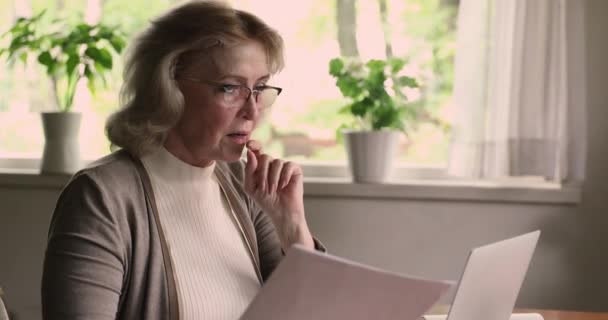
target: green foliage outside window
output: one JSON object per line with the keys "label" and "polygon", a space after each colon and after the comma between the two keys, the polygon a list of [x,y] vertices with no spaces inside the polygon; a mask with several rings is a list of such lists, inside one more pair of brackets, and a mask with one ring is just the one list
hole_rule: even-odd
{"label": "green foliage outside window", "polygon": [[5,48],[0,48],[0,57],[5,54],[11,63],[18,59],[27,64],[29,55],[35,55],[38,62],[45,67],[47,75],[51,78],[58,108],[62,111],[67,112],[71,110],[78,82],[83,77],[88,78],[88,85],[91,92],[95,92],[96,82],[107,80],[103,76],[113,68],[113,54],[119,54],[125,46],[125,37],[119,29],[102,24],[90,25],[82,21],[73,27],[66,26],[63,21],[55,19],[49,25],[44,22],[45,11],[42,12],[30,18],[20,17],[4,36],[9,37],[10,45]]}

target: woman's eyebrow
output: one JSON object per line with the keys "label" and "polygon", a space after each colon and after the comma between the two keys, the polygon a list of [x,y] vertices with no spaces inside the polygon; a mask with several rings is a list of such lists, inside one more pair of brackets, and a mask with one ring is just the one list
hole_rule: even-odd
{"label": "woman's eyebrow", "polygon": [[[248,79],[245,77],[238,75],[231,74],[227,74],[222,76],[219,78],[220,81],[232,79],[236,80],[242,83],[246,83]],[[269,74],[267,74],[257,79],[256,82],[258,82],[264,80],[264,81],[270,79],[271,75]]]}
{"label": "woman's eyebrow", "polygon": [[268,74],[266,75],[261,77],[256,81],[265,80],[269,80],[270,78],[270,74]]}

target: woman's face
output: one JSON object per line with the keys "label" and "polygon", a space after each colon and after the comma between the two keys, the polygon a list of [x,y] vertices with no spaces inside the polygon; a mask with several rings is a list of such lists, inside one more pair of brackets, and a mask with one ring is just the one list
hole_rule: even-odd
{"label": "woman's face", "polygon": [[169,134],[167,144],[171,146],[176,155],[192,165],[205,166],[209,164],[214,160],[221,160],[230,162],[239,160],[243,149],[261,117],[262,109],[253,97],[236,105],[227,104],[224,95],[224,85],[241,85],[251,88],[266,84],[270,77],[265,50],[258,42],[248,41],[226,49],[219,49],[214,59],[208,58],[183,70],[184,76],[178,75],[178,85],[185,99],[185,107],[181,119]]}

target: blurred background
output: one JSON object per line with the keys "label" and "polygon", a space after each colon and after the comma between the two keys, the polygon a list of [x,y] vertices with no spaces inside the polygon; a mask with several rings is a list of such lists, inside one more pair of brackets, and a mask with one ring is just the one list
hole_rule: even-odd
{"label": "blurred background", "polygon": [[[349,118],[337,111],[349,102],[343,98],[329,73],[329,60],[337,56],[359,57],[366,61],[373,58],[383,59],[389,56],[400,57],[407,61],[404,73],[419,80],[422,88],[406,92],[409,103],[423,105],[433,115],[450,123],[449,107],[453,84],[455,33],[458,0],[313,0],[301,1],[233,0],[228,2],[239,8],[256,13],[284,36],[286,51],[286,67],[271,83],[285,89],[268,117],[256,134],[272,155],[306,163],[345,163],[346,157],[342,142],[336,139],[336,129]],[[53,110],[49,79],[37,63],[0,66],[0,158],[39,158],[44,145],[38,111]],[[0,0],[0,32],[6,31],[18,16],[28,17],[47,9],[47,16],[75,21],[83,17],[90,23],[101,21],[119,27],[132,39],[153,17],[184,1],[140,0],[125,1],[117,0]],[[122,58],[117,64],[107,82],[107,88],[98,90],[93,97],[85,90],[78,91],[74,110],[82,112],[81,145],[83,158],[91,160],[109,152],[109,144],[103,132],[103,125],[107,115],[119,107],[118,95],[122,79]],[[407,139],[402,136],[397,159],[403,164],[424,165],[444,167],[447,159],[448,131],[431,124],[421,124]]]}

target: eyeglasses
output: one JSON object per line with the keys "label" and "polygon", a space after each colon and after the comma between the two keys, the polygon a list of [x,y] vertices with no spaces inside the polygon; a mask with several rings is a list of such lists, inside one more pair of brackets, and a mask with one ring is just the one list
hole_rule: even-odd
{"label": "eyeglasses", "polygon": [[232,108],[241,108],[249,99],[252,95],[257,106],[262,109],[265,109],[271,106],[282,91],[282,88],[264,85],[260,85],[256,86],[252,89],[244,85],[229,84],[188,77],[184,77],[183,80],[206,84],[212,86],[222,99],[223,104],[227,107]]}

